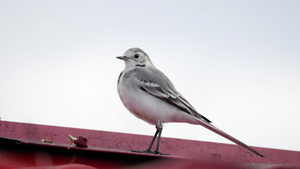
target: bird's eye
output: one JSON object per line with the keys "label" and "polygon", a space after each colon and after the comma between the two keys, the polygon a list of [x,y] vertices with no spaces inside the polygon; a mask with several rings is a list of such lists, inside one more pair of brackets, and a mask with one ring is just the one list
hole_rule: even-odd
{"label": "bird's eye", "polygon": [[139,54],[135,54],[135,58],[139,58]]}

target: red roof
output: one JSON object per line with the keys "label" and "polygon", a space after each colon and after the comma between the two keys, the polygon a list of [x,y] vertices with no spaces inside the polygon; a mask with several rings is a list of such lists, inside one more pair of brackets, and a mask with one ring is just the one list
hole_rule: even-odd
{"label": "red roof", "polygon": [[[89,168],[93,167],[98,168],[120,168],[124,167],[137,168],[190,168],[194,167],[217,168],[291,168],[300,168],[300,152],[267,148],[253,147],[258,151],[267,156],[263,158],[253,155],[237,145],[198,141],[168,138],[162,137],[160,148],[161,152],[171,154],[169,155],[155,155],[130,152],[130,150],[145,150],[150,142],[152,137],[148,136],[120,133],[112,132],[60,127],[14,122],[0,121],[0,168],[36,167],[61,168]],[[68,140],[68,134],[77,137],[82,136],[88,139],[88,147],[84,148],[76,147],[73,143]]]}

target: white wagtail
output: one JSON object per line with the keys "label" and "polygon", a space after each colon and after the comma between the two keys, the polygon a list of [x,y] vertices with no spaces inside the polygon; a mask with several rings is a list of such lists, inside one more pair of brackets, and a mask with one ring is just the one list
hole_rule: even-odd
{"label": "white wagtail", "polygon": [[[131,48],[125,52],[123,56],[118,56],[117,58],[125,61],[125,68],[119,76],[117,89],[120,98],[126,108],[137,117],[151,124],[156,125],[156,132],[147,150],[143,151],[136,151],[139,152],[163,154],[159,152],[159,147],[160,139],[163,127],[162,123],[173,122],[182,122],[200,125],[230,140],[258,156],[265,157],[255,150],[233,137],[212,125],[210,120],[198,113],[192,105],[177,91],[172,83],[166,75],[164,74],[153,65],[148,55],[142,50],[138,48]],[[157,145],[155,151],[150,151],[155,140],[157,136]]]}

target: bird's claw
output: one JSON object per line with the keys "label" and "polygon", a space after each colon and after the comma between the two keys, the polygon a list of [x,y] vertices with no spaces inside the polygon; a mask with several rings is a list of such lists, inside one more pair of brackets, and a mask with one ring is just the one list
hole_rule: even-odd
{"label": "bird's claw", "polygon": [[143,151],[131,150],[133,152],[141,153],[152,154],[165,155],[171,155],[169,154],[165,154],[158,151],[152,151],[148,149]]}

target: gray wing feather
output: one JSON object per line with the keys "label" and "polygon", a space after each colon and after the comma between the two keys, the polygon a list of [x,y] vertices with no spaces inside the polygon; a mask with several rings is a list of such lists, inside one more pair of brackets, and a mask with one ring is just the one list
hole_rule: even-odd
{"label": "gray wing feather", "polygon": [[138,78],[139,82],[140,89],[166,102],[191,115],[197,117],[201,119],[203,119],[209,123],[211,123],[211,121],[202,115],[198,113],[192,105],[178,92],[177,92],[172,83],[162,72],[155,68],[150,68],[146,69],[140,68],[136,68],[135,72],[135,76]]}

